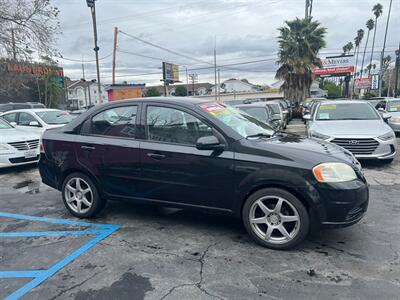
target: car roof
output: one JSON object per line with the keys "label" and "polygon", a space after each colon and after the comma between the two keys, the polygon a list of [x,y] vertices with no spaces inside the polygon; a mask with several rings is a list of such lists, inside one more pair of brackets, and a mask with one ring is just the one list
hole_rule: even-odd
{"label": "car roof", "polygon": [[346,104],[363,103],[368,103],[367,101],[361,100],[351,100],[341,99],[340,101],[336,100],[327,100],[320,103],[327,104]]}
{"label": "car roof", "polygon": [[33,112],[37,113],[35,112],[52,111],[61,111],[57,109],[43,108],[29,108],[27,109],[22,109],[12,110],[5,112],[5,113],[9,114],[7,113],[22,112]]}
{"label": "car roof", "polygon": [[244,104],[240,104],[234,106],[236,107],[240,107],[238,108],[247,107],[256,107],[265,108],[267,103],[265,102],[252,102],[254,103]]}
{"label": "car roof", "polygon": [[207,99],[209,98],[204,99],[200,98],[184,97],[146,97],[142,98],[138,98],[122,100],[120,102],[133,104],[139,102],[137,101],[146,102],[158,101],[160,102],[174,104],[189,104],[196,105],[201,103],[212,102],[217,102],[213,99]]}

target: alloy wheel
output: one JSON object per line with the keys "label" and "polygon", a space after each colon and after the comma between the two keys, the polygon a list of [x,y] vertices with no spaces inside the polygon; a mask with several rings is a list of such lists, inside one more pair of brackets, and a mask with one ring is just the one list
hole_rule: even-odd
{"label": "alloy wheel", "polygon": [[264,196],[255,201],[252,205],[249,211],[249,220],[252,229],[257,236],[266,241],[273,244],[282,244],[287,243],[295,238],[299,231],[301,224],[299,214],[296,208],[285,198],[276,196]]}
{"label": "alloy wheel", "polygon": [[90,186],[86,181],[81,178],[77,177],[73,177],[66,183],[65,188],[65,192],[64,190],[66,203],[70,209],[79,214],[83,214],[89,211],[92,206],[93,202],[93,194],[92,190]]}

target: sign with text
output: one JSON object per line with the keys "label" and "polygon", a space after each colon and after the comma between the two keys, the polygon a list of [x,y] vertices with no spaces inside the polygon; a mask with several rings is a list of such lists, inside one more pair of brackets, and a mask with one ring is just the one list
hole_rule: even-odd
{"label": "sign with text", "polygon": [[330,57],[323,59],[321,59],[322,64],[322,68],[315,68],[314,70],[314,74],[319,76],[336,75],[352,73],[355,71],[354,62],[354,56],[352,55],[350,56]]}
{"label": "sign with text", "polygon": [[360,89],[366,89],[371,87],[371,78],[356,78],[354,82],[355,88]]}
{"label": "sign with text", "polygon": [[375,74],[371,75],[371,90],[375,90],[379,89],[379,74]]}
{"label": "sign with text", "polygon": [[169,83],[179,82],[179,66],[174,64],[163,62],[163,80]]}
{"label": "sign with text", "polygon": [[7,71],[11,73],[33,74],[35,75],[42,76],[49,76],[64,77],[63,69],[58,67],[49,66],[37,64],[33,64],[16,62],[11,62],[7,64]]}

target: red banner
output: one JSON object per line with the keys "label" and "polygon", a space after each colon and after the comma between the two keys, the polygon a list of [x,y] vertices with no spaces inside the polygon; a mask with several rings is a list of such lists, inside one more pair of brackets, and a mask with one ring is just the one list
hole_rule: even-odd
{"label": "red banner", "polygon": [[355,87],[355,88],[360,89],[366,89],[371,87],[371,78],[356,78],[354,83]]}
{"label": "red banner", "polygon": [[314,74],[317,75],[334,75],[341,74],[352,73],[355,71],[355,67],[353,66],[344,66],[346,67],[341,67],[323,68],[318,68],[314,69]]}

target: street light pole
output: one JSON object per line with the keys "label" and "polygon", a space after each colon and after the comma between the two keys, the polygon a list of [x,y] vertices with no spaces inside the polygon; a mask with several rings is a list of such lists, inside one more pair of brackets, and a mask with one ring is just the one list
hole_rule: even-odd
{"label": "street light pole", "polygon": [[383,67],[384,55],[385,51],[387,35],[388,31],[390,17],[391,13],[392,5],[392,0],[390,0],[389,10],[387,18],[386,27],[385,31],[383,48],[381,54],[380,66],[380,70],[379,75],[380,73],[379,84],[379,97],[381,97],[382,93],[382,87],[383,71],[382,73]]}
{"label": "street light pole", "polygon": [[98,88],[98,92],[99,102],[102,103],[101,94],[101,84],[100,79],[99,62],[99,58],[98,54],[99,48],[97,42],[98,41],[97,34],[96,12],[95,7],[95,1],[97,0],[86,0],[88,6],[91,10],[93,24],[94,42],[94,47],[96,62],[97,78]]}

